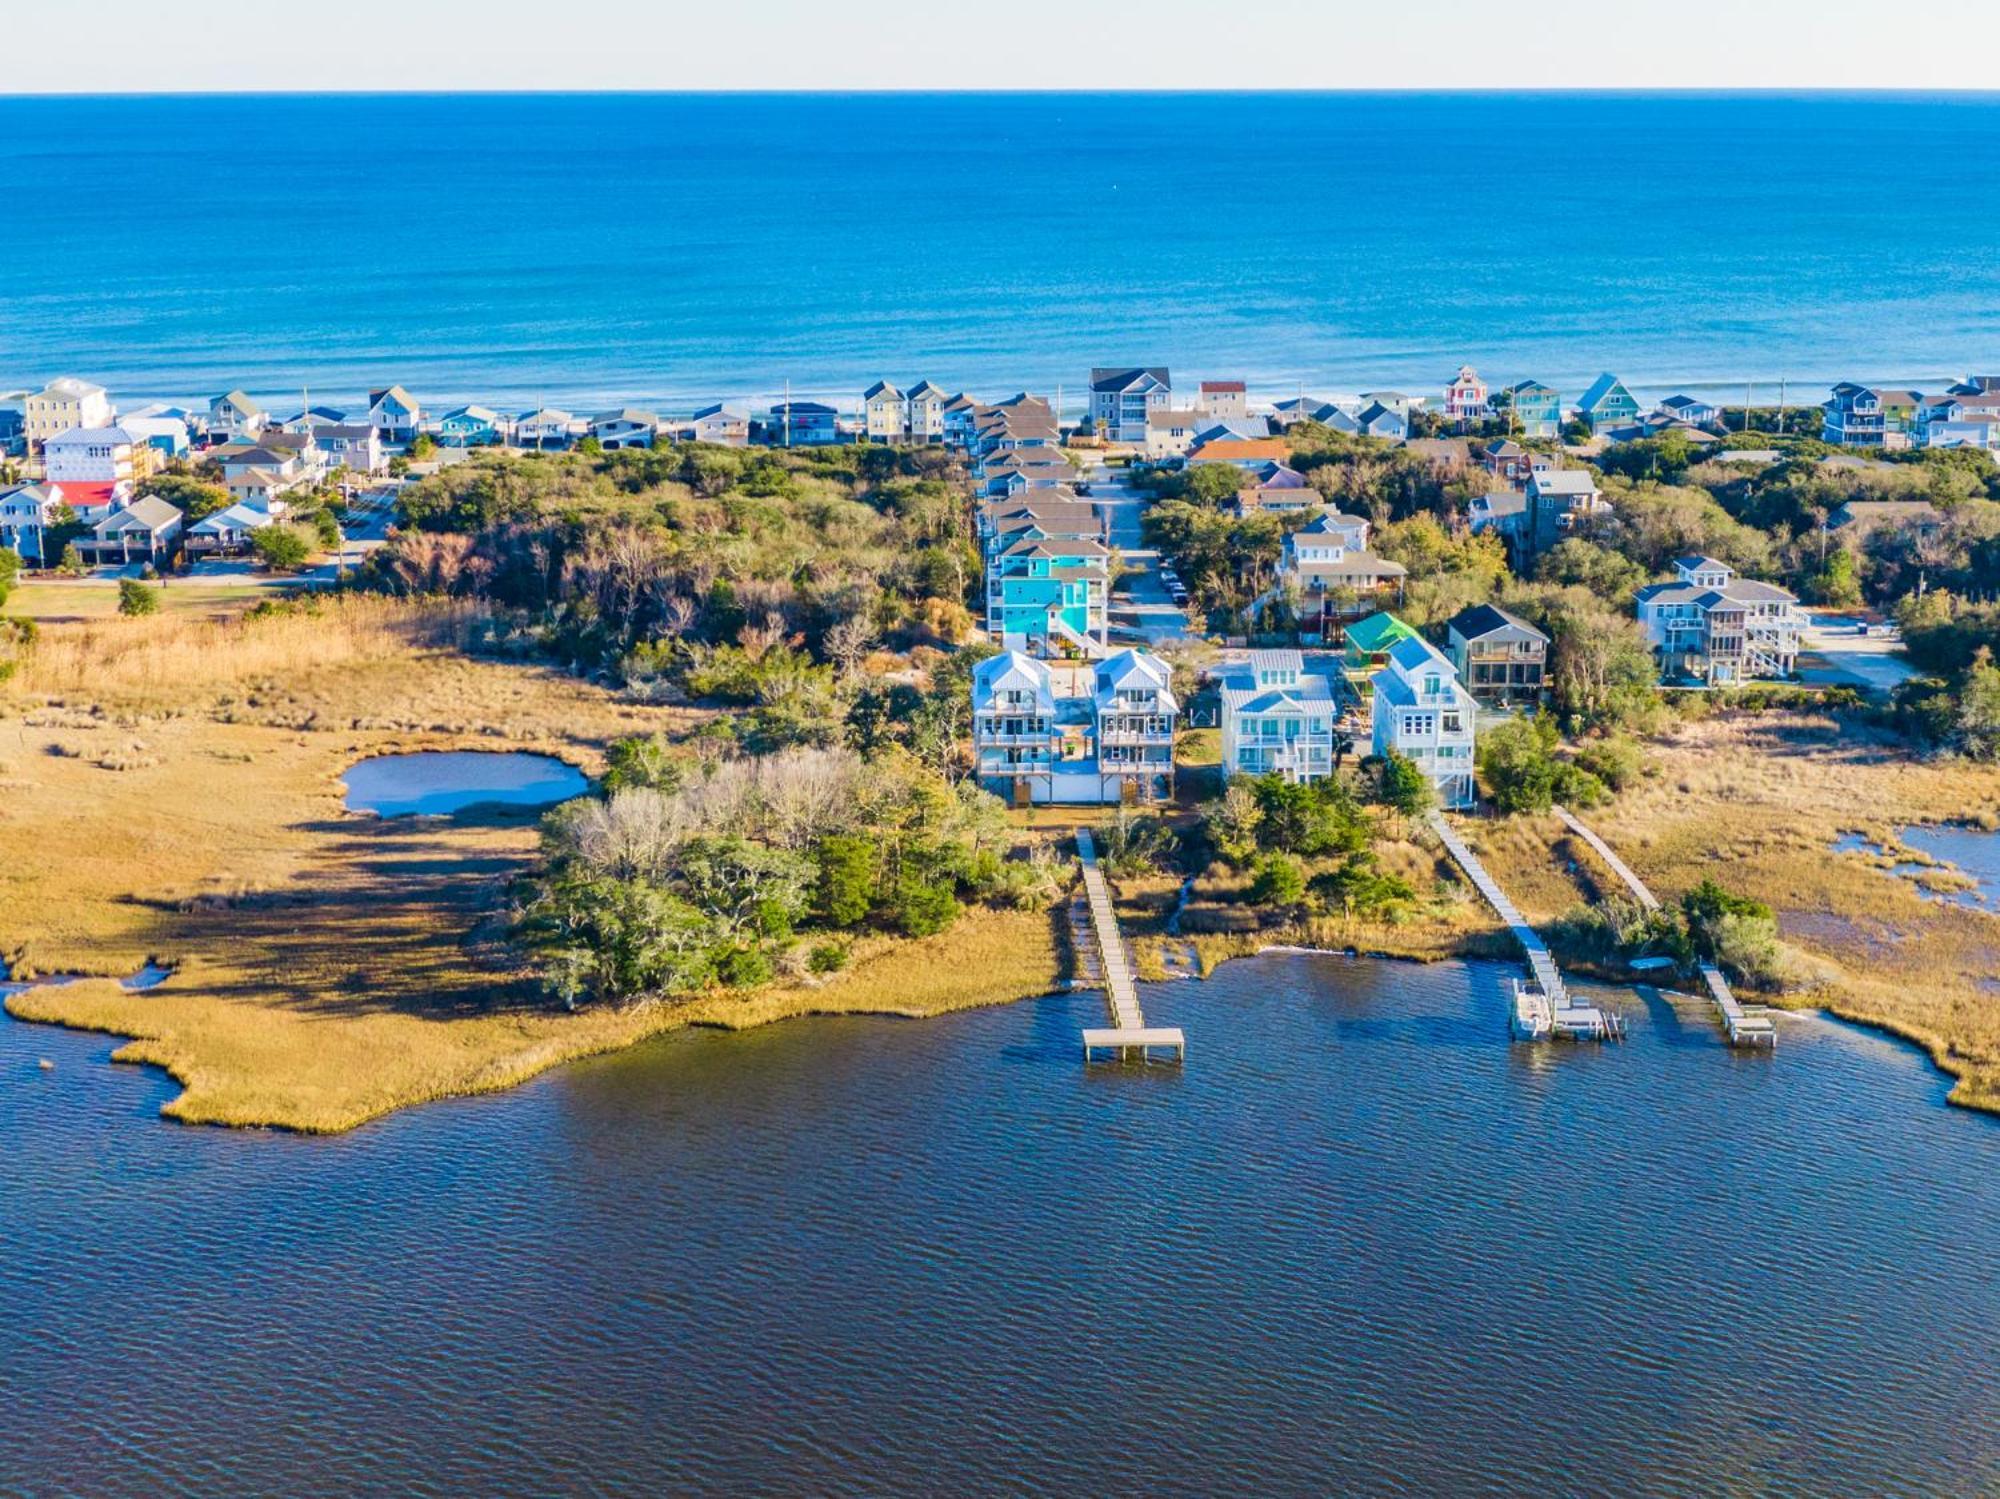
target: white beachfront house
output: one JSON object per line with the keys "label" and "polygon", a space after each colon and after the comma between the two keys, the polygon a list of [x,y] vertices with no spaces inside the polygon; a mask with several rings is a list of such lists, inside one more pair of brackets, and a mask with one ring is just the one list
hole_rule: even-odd
{"label": "white beachfront house", "polygon": [[975,772],[982,786],[1016,805],[1063,804],[1093,805],[1168,800],[1173,791],[1173,753],[1179,710],[1167,664],[1143,650],[1131,649],[1097,662],[1050,662],[1010,650],[975,667],[971,686]]}
{"label": "white beachfront house", "polygon": [[118,426],[90,427],[74,427],[47,439],[43,446],[45,476],[50,482],[78,484],[115,484],[135,477],[135,440],[132,434]]}
{"label": "white beachfront house", "polygon": [[66,375],[55,380],[41,390],[27,395],[22,402],[25,436],[31,451],[38,451],[50,439],[76,428],[92,429],[112,426],[115,414],[105,387]]}
{"label": "white beachfront house", "polygon": [[1431,780],[1444,807],[1470,807],[1476,800],[1475,738],[1477,706],[1449,660],[1421,637],[1411,636],[1401,640],[1387,652],[1386,665],[1373,676],[1373,750],[1381,757],[1393,751],[1411,759]]}
{"label": "white beachfront house", "polygon": [[695,442],[735,447],[748,445],[751,425],[748,411],[722,402],[703,407],[693,416],[693,438]]}
{"label": "white beachfront house", "polygon": [[1217,673],[1221,706],[1222,764],[1224,776],[1279,774],[1292,783],[1319,780],[1333,773],[1344,689],[1335,672],[1309,669],[1302,653],[1296,650],[1251,651],[1245,659]]}
{"label": "white beachfront house", "polygon": [[1711,558],[1690,555],[1674,562],[1676,579],[1643,587],[1636,596],[1636,616],[1655,652],[1665,682],[1724,687],[1755,678],[1788,677],[1794,671],[1805,620],[1795,595],[1776,585],[1738,577],[1732,568]]}
{"label": "white beachfront house", "polygon": [[46,557],[45,532],[56,524],[58,512],[66,503],[62,486],[46,483],[24,483],[0,488],[0,547],[12,548],[24,561],[43,566],[52,560]]}

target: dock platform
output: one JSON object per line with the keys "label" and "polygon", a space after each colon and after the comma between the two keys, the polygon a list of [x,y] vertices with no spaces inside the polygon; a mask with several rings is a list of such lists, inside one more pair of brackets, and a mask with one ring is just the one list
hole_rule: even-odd
{"label": "dock platform", "polygon": [[1512,1029],[1518,1038],[1532,1040],[1560,1038],[1614,1041],[1623,1039],[1623,1023],[1616,1014],[1593,1006],[1573,1004],[1552,956],[1544,942],[1438,810],[1428,814],[1429,825],[1484,898],[1509,929],[1523,951],[1530,974],[1529,982],[1514,982]]}
{"label": "dock platform", "polygon": [[1093,836],[1088,829],[1079,829],[1076,835],[1085,893],[1111,1023],[1110,1027],[1082,1031],[1083,1053],[1087,1063],[1108,1052],[1121,1061],[1134,1056],[1148,1062],[1158,1054],[1177,1063],[1185,1063],[1185,1040],[1179,1028],[1147,1027],[1138,1001],[1134,968],[1119,929],[1109,889],[1096,855]]}
{"label": "dock platform", "polygon": [[[1719,969],[1712,963],[1701,962],[1700,971],[1708,997],[1713,1001],[1731,1046],[1775,1049],[1777,1029],[1767,1009],[1757,1007],[1746,1008],[1736,999]],[[1599,835],[1559,804],[1552,809],[1568,829],[1591,848],[1618,877],[1644,909],[1650,912],[1661,910],[1661,902]]]}

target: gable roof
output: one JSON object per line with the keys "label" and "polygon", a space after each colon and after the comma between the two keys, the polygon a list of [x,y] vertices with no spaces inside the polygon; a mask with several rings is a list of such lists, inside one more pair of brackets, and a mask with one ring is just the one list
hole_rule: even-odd
{"label": "gable roof", "polygon": [[1629,392],[1615,375],[1608,372],[1599,375],[1580,399],[1578,408],[1588,415],[1615,394],[1620,395],[1627,401],[1636,404]]}
{"label": "gable roof", "polygon": [[904,394],[899,388],[884,380],[878,380],[863,393],[863,401],[872,401],[884,397],[900,400],[904,399]]}
{"label": "gable roof", "polygon": [[1156,367],[1093,368],[1091,378],[1093,393],[1120,393],[1149,382],[1168,387],[1172,386],[1169,368]]}
{"label": "gable roof", "polygon": [[1449,622],[1450,631],[1468,641],[1480,639],[1508,629],[1525,633],[1547,644],[1549,639],[1545,634],[1517,616],[1492,604],[1482,604],[1464,609]]}
{"label": "gable roof", "polygon": [[414,412],[419,408],[415,399],[400,383],[389,387],[370,390],[368,394],[368,405],[371,411],[393,401],[407,411]]}
{"label": "gable roof", "polygon": [[181,520],[182,512],[159,496],[143,495],[131,501],[100,524],[99,529],[142,529],[156,531]]}
{"label": "gable roof", "polygon": [[225,394],[214,398],[210,403],[211,412],[222,410],[232,411],[241,416],[256,416],[265,414],[264,409],[241,389],[233,389]]}
{"label": "gable roof", "polygon": [[1398,641],[1418,634],[1414,628],[1387,611],[1380,611],[1348,625],[1345,632],[1347,643],[1364,652],[1372,654],[1385,650]]}

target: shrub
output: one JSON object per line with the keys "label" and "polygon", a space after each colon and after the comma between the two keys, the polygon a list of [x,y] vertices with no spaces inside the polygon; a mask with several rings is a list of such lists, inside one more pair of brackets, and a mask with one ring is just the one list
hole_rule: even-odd
{"label": "shrub", "polygon": [[841,971],[846,967],[850,957],[850,948],[843,942],[826,942],[815,945],[811,950],[808,959],[808,968],[811,973],[824,975]]}
{"label": "shrub", "polygon": [[1277,906],[1294,906],[1303,898],[1305,891],[1305,875],[1298,861],[1284,854],[1272,853],[1264,856],[1258,862],[1256,875],[1249,892],[1251,899],[1258,904]]}
{"label": "shrub", "polygon": [[816,853],[817,871],[814,894],[815,915],[828,926],[850,928],[864,922],[872,907],[880,873],[880,851],[871,839],[858,835],[833,835],[822,840]]}
{"label": "shrub", "polygon": [[266,566],[278,571],[293,571],[304,565],[311,551],[311,544],[305,531],[296,526],[285,524],[272,524],[252,533],[252,547]]}
{"label": "shrub", "polygon": [[1411,759],[1392,749],[1381,764],[1380,781],[1382,799],[1396,810],[1410,816],[1419,816],[1435,805],[1436,791],[1433,783]]}
{"label": "shrub", "polygon": [[119,580],[118,591],[118,612],[128,618],[156,614],[160,607],[159,589],[148,586],[136,579],[127,578]]}
{"label": "shrub", "polygon": [[902,934],[912,937],[928,936],[947,930],[957,919],[961,910],[951,883],[934,881],[913,870],[906,872],[895,888],[888,913],[891,921]]}

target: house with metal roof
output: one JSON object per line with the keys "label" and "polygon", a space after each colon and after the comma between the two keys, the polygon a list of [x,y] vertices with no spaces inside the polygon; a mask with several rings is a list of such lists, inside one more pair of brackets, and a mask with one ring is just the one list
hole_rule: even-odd
{"label": "house with metal roof", "polygon": [[1053,656],[1075,651],[1091,657],[1105,655],[1110,552],[1101,542],[1085,538],[1027,536],[996,548],[987,560],[985,627],[1005,648]]}
{"label": "house with metal roof", "polygon": [[1020,651],[1006,651],[975,666],[970,689],[975,775],[982,786],[1016,805],[1067,804],[1093,805],[1168,800],[1173,792],[1173,751],[1180,710],[1168,665],[1148,652],[1132,648],[1095,662],[1041,660]]}
{"label": "house with metal roof", "polygon": [[1221,709],[1222,767],[1224,778],[1277,774],[1294,783],[1320,780],[1334,773],[1340,757],[1341,719],[1348,697],[1346,686],[1324,661],[1309,662],[1298,650],[1256,650],[1215,673]]}
{"label": "house with metal roof", "polygon": [[1607,372],[1599,375],[1579,400],[1579,415],[1592,428],[1593,433],[1632,422],[1639,414],[1639,404],[1622,382],[1613,374]]}
{"label": "house with metal roof", "polygon": [[78,541],[79,552],[86,558],[100,563],[165,563],[174,552],[183,527],[183,512],[157,496],[144,495],[135,499],[97,523],[92,536]]}
{"label": "house with metal roof", "polygon": [[1410,432],[1409,407],[1391,404],[1380,399],[1372,399],[1352,418],[1357,434],[1397,442],[1407,441]]}
{"label": "house with metal roof", "polygon": [[1364,519],[1332,510],[1286,536],[1279,566],[1277,587],[1295,594],[1299,629],[1306,634],[1335,640],[1347,622],[1369,615],[1398,600],[1408,571],[1403,565],[1365,550],[1370,526]]}
{"label": "house with metal roof", "polygon": [[1455,808],[1471,807],[1476,800],[1476,762],[1477,705],[1460,680],[1451,661],[1420,636],[1412,634],[1388,649],[1385,666],[1373,676],[1372,739],[1374,754],[1385,757],[1393,752],[1409,758],[1431,781],[1443,806]]}

